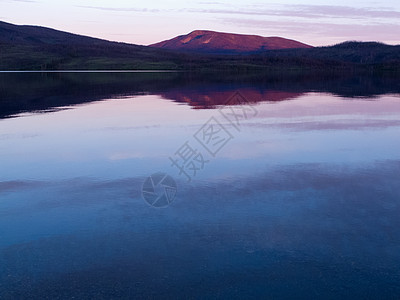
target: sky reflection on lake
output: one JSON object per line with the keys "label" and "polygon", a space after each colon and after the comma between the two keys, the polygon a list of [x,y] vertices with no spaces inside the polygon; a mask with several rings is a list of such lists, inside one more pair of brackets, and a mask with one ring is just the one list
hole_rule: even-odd
{"label": "sky reflection on lake", "polygon": [[[109,98],[77,105],[57,107],[55,111],[22,113],[0,121],[0,298],[35,296],[95,297],[215,297],[352,298],[356,297],[393,298],[400,295],[399,281],[400,245],[400,139],[400,97],[396,94],[385,94],[370,98],[352,98],[311,91],[295,92],[279,91],[258,93],[263,98],[253,102],[258,114],[242,122],[239,132],[226,121],[223,125],[232,133],[233,139],[213,158],[192,137],[211,117],[219,117],[220,100],[211,100],[240,91],[248,98],[255,94],[239,87],[226,90],[198,94],[172,91]],[[141,198],[141,188],[146,177],[161,170],[174,177],[178,185],[178,193],[174,202],[165,209],[153,209]],[[209,161],[190,183],[171,164],[169,159],[188,139]],[[200,107],[193,106],[193,99],[202,99]],[[211,106],[204,105],[205,94],[210,98]]]}

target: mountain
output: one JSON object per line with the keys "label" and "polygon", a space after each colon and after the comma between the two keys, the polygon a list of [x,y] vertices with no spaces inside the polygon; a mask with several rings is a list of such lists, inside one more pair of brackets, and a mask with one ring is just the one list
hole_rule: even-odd
{"label": "mountain", "polygon": [[300,48],[312,48],[312,46],[293,40],[277,37],[265,37],[254,35],[249,35],[226,33],[202,30],[196,30],[186,35],[182,35],[169,40],[150,45],[152,47],[171,50],[204,53],[226,54],[253,53],[269,50],[289,49]]}
{"label": "mountain", "polygon": [[176,54],[162,50],[138,45],[115,42],[79,35],[38,26],[22,25],[16,25],[0,21],[0,70],[36,70],[45,69],[49,70],[60,69],[176,69],[181,63],[182,59],[181,55]]}
{"label": "mountain", "polygon": [[0,43],[28,44],[33,45],[37,45],[50,44],[54,45],[67,43],[71,45],[109,45],[114,43],[108,41],[90,37],[74,34],[40,26],[20,25],[16,25],[0,21]]}
{"label": "mountain", "polygon": [[388,69],[400,71],[400,46],[394,46],[371,42],[346,42],[335,46],[323,47],[313,47],[296,42],[279,38],[267,38],[217,33],[206,38],[210,32],[198,31],[184,38],[180,37],[182,42],[173,41],[178,44],[184,42],[195,50],[182,52],[182,49],[167,49],[171,41],[164,42],[161,48],[114,42],[65,32],[43,27],[33,26],[23,26],[0,22],[0,71],[13,70],[171,70],[213,72],[218,71],[235,74],[258,71],[266,73],[273,69],[282,72],[290,70],[327,70],[349,68],[361,68]]}

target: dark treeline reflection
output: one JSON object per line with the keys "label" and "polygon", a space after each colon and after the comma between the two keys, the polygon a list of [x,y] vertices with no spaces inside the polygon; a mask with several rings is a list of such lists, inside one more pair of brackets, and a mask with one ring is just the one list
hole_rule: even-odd
{"label": "dark treeline reflection", "polygon": [[213,108],[224,103],[235,91],[240,91],[250,102],[271,101],[281,101],[295,98],[307,92],[323,92],[345,97],[372,97],[389,93],[400,93],[399,76],[394,73],[320,72],[301,72],[297,71],[280,73],[275,71],[270,73],[235,74],[217,73],[201,74],[181,72],[161,73],[120,73],[116,72],[84,73],[0,73],[0,118],[8,117],[22,112],[43,111],[56,109],[60,107],[73,105],[115,97],[120,97],[145,94],[155,94],[178,102],[187,103],[195,108]]}

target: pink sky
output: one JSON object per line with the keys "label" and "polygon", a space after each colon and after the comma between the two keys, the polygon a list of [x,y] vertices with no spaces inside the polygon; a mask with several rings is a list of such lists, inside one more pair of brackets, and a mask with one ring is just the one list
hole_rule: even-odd
{"label": "pink sky", "polygon": [[148,3],[124,0],[107,1],[103,0],[90,1],[66,0],[53,1],[47,0],[0,0],[0,20],[17,24],[39,25],[80,34],[112,40],[146,45],[187,33],[193,30],[200,29],[267,36],[280,36],[301,41],[313,45],[328,45],[348,40],[379,41],[391,44],[400,44],[400,2],[392,0],[383,2],[353,1],[336,0],[334,4],[321,1],[305,0],[300,3],[294,0],[278,1],[273,4],[258,0],[241,1],[237,0],[225,1],[212,1],[154,0]]}

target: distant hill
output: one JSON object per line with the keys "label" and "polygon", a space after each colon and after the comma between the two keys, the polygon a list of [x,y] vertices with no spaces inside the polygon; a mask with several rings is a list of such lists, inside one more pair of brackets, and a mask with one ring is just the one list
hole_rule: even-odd
{"label": "distant hill", "polygon": [[115,44],[115,43],[95,38],[74,34],[40,26],[20,25],[16,25],[0,21],[0,43],[28,44],[35,45],[52,44],[52,45],[69,43],[71,45],[106,45]]}
{"label": "distant hill", "polygon": [[181,62],[181,55],[149,47],[131,44],[115,42],[60,31],[45,27],[24,25],[16,25],[0,21],[0,70],[30,70],[45,69],[49,70],[56,69],[176,69]]}
{"label": "distant hill", "polygon": [[196,30],[186,35],[182,35],[165,41],[150,45],[152,47],[172,50],[194,52],[203,53],[226,54],[253,53],[268,50],[288,49],[299,48],[312,48],[312,46],[296,41],[279,37],[265,37],[254,35],[249,35],[226,33],[202,30]]}
{"label": "distant hill", "polygon": [[189,51],[184,52],[180,49],[168,49],[167,43],[172,43],[168,40],[161,48],[114,42],[60,31],[44,27],[15,25],[0,21],[0,70],[174,70],[212,72],[219,71],[242,73],[275,69],[280,71],[312,69],[327,70],[344,68],[385,69],[400,71],[400,46],[393,46],[372,42],[348,42],[328,47],[313,47],[294,41],[278,38],[266,38],[254,36],[247,36],[216,33],[217,39],[213,32],[199,31],[173,42],[180,44],[183,40],[194,49],[200,49],[200,44],[204,46],[203,50]]}
{"label": "distant hill", "polygon": [[399,68],[400,64],[400,45],[388,45],[376,42],[362,42],[348,41],[333,46],[323,47],[316,47],[309,49],[291,49],[276,51],[265,51],[259,55],[264,59],[287,60],[297,59],[295,60],[306,62],[307,60],[310,64],[335,65],[355,65],[359,66],[364,65],[384,65]]}

